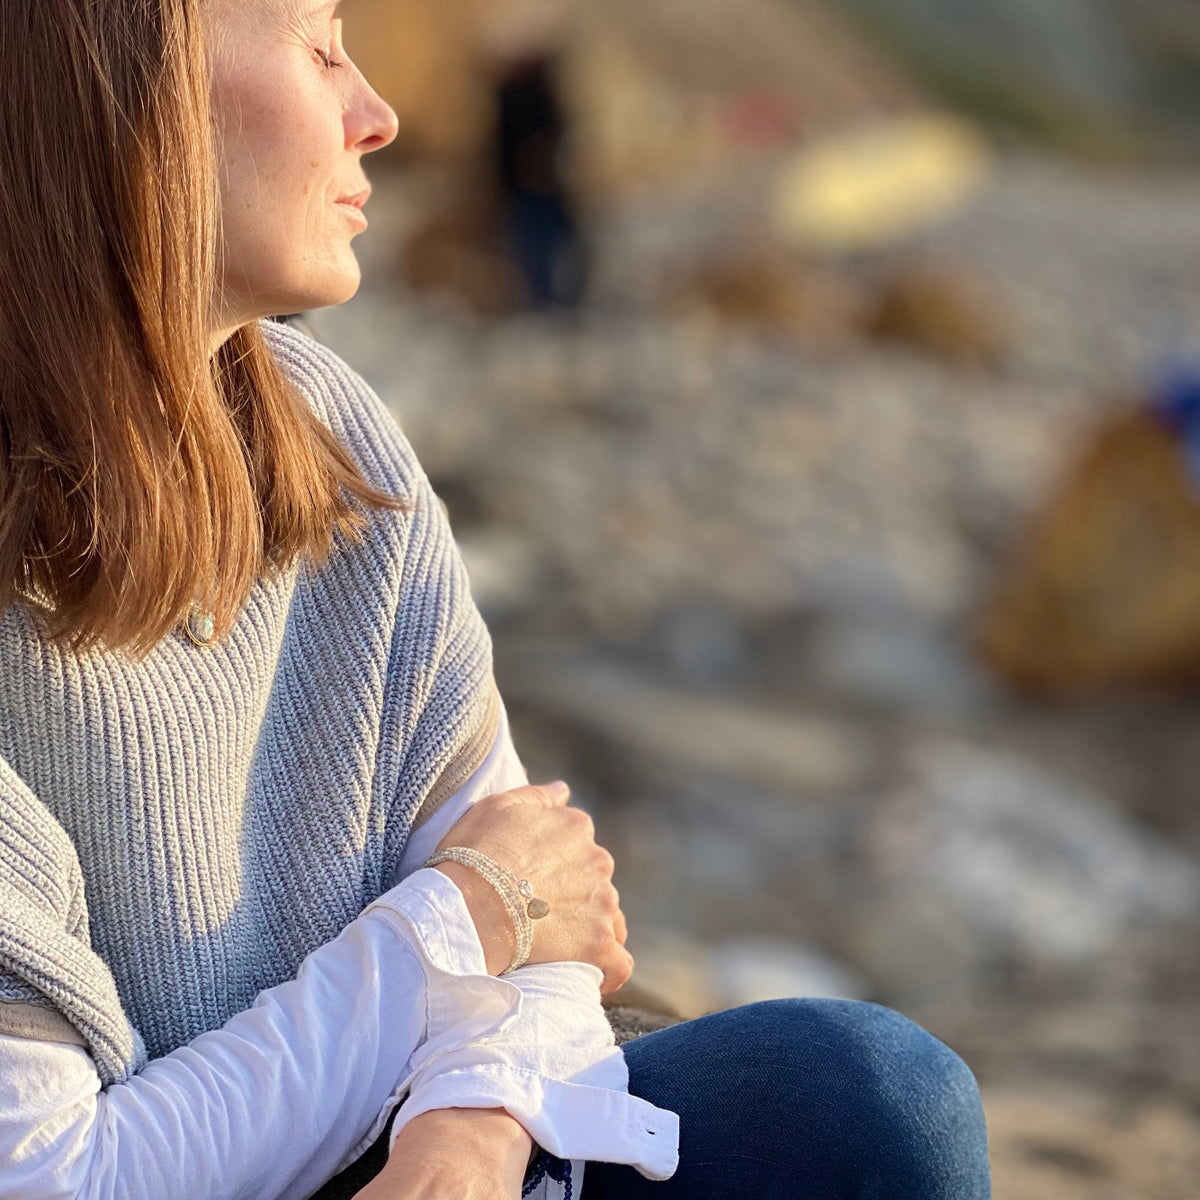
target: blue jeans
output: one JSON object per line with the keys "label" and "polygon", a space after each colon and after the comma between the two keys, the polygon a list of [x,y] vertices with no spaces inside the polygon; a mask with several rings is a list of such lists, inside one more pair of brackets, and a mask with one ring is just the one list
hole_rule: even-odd
{"label": "blue jeans", "polygon": [[898,1013],[874,1004],[837,1000],[777,1000],[748,1005],[670,1027],[624,1044],[632,1093],[680,1114],[680,1164],[670,1181],[651,1182],[629,1167],[589,1162],[584,1177],[581,1200],[987,1200],[990,1192],[986,1131],[978,1089],[970,1070],[951,1049]]}

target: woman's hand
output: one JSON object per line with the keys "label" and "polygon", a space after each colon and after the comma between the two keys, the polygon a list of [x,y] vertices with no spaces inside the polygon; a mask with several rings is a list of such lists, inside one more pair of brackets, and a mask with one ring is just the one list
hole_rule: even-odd
{"label": "woman's hand", "polygon": [[[583,961],[603,971],[602,994],[618,990],[630,977],[634,961],[625,949],[626,925],[612,881],[614,861],[610,853],[595,842],[593,821],[583,810],[568,806],[568,786],[560,783],[543,787],[527,786],[480,799],[458,822],[437,847],[471,846],[487,854],[518,879],[529,879],[536,895],[549,903],[550,915],[533,923],[534,940],[529,962]],[[487,957],[489,972],[497,975],[509,965],[516,947],[511,921],[494,889],[473,870],[452,862],[438,865],[464,893]]]}
{"label": "woman's hand", "polygon": [[533,1147],[532,1139],[522,1126],[503,1109],[441,1109],[417,1116],[398,1133],[385,1168],[367,1187],[356,1193],[355,1200],[520,1200],[523,1180]]}

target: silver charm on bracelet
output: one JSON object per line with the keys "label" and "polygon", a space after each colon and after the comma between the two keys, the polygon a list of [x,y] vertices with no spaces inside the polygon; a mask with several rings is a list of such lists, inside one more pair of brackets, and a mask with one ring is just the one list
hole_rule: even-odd
{"label": "silver charm on bracelet", "polygon": [[522,897],[527,902],[526,909],[528,916],[534,920],[539,920],[549,915],[550,907],[546,901],[534,896],[532,884],[527,879],[517,880],[517,887]]}

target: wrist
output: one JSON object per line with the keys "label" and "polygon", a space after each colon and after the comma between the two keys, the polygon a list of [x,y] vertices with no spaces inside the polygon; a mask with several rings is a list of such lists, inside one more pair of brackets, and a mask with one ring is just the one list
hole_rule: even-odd
{"label": "wrist", "polygon": [[454,862],[444,862],[430,868],[441,872],[451,880],[462,894],[482,947],[488,973],[498,977],[511,963],[516,952],[516,941],[512,923],[496,890],[470,868]]}
{"label": "wrist", "polygon": [[464,1161],[476,1157],[491,1164],[498,1174],[520,1180],[537,1153],[537,1146],[523,1126],[504,1109],[447,1108],[428,1111],[412,1119],[395,1138],[387,1164],[401,1170],[414,1149],[427,1156],[432,1151],[450,1160]]}

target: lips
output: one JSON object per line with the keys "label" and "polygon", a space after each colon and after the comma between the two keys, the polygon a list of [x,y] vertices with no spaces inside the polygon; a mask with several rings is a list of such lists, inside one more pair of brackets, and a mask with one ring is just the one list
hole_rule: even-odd
{"label": "lips", "polygon": [[337,203],[344,204],[361,210],[371,194],[371,190],[369,187],[364,190],[355,194],[343,197],[338,199]]}

